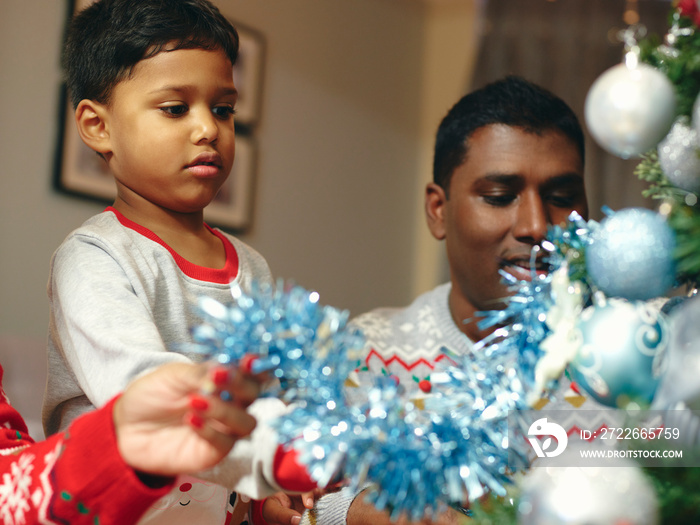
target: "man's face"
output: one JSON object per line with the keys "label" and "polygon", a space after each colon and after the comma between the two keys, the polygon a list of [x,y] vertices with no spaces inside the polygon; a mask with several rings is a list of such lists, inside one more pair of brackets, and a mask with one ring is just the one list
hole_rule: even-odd
{"label": "man's face", "polygon": [[[473,339],[480,339],[484,334],[479,332],[474,321],[463,326],[463,321],[472,317],[476,311],[491,310],[504,307],[499,300],[509,294],[498,271],[502,269],[521,279],[531,279],[531,250],[545,238],[549,225],[563,223],[573,210],[587,218],[587,206],[583,176],[583,163],[575,143],[559,131],[547,131],[540,135],[526,132],[522,129],[499,124],[481,127],[471,135],[466,161],[454,171],[450,182],[448,195],[436,184],[427,185],[426,209],[430,231],[437,239],[445,239],[452,284],[450,307],[454,320]],[[540,274],[547,270],[540,257],[534,268]]]}

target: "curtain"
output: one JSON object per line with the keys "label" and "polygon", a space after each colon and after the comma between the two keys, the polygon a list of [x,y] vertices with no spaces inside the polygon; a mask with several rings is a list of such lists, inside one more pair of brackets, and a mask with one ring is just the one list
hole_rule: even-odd
{"label": "curtain", "polygon": [[[625,9],[631,4],[636,5],[640,18],[639,23],[645,26],[648,34],[657,34],[661,39],[667,30],[671,2],[659,0],[544,0],[486,0],[479,50],[470,90],[510,74],[517,74],[550,90],[566,101],[578,115],[584,128],[583,108],[588,89],[601,73],[622,61],[624,50],[622,43],[615,38],[618,31],[629,27],[623,20]],[[598,146],[586,131],[586,181],[591,219],[600,220],[604,217],[600,209],[604,204],[615,210],[631,206],[654,207],[656,203],[643,197],[640,192],[648,186],[632,173],[639,159],[622,160],[606,152]]]}

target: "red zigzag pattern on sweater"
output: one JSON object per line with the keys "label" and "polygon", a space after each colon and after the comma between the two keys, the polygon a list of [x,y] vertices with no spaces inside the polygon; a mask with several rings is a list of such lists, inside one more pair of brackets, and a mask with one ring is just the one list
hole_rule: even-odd
{"label": "red zigzag pattern on sweater", "polygon": [[[424,358],[421,358],[409,365],[399,357],[395,355],[385,360],[379,353],[372,349],[365,360],[365,364],[369,364],[371,358],[374,356],[380,360],[384,365],[386,367],[395,361],[407,370],[411,370],[421,364],[427,365],[430,369],[434,369],[434,364]],[[455,366],[458,364],[446,354],[440,354],[435,360],[435,364],[445,359],[449,360],[449,363]]]}

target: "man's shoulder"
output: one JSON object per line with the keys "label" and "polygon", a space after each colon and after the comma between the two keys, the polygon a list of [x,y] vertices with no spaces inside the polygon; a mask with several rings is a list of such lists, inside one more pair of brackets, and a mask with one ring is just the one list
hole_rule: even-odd
{"label": "man's shoulder", "polygon": [[425,311],[437,310],[441,309],[440,304],[447,301],[447,296],[449,289],[449,284],[442,284],[435,288],[416,297],[409,305],[401,307],[380,307],[361,314],[354,318],[352,322],[359,325],[368,323],[383,322],[401,322],[410,320],[422,316]]}

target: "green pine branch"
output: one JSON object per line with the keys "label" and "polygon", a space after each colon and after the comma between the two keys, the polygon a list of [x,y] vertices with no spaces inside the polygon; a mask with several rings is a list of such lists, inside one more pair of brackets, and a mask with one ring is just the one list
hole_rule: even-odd
{"label": "green pine branch", "polygon": [[[700,210],[697,204],[698,197],[674,186],[664,174],[659,163],[657,152],[653,151],[643,156],[635,171],[636,177],[649,183],[648,188],[642,192],[643,196],[666,202],[670,205],[666,210],[668,223],[675,232],[677,248],[673,255],[676,261],[678,282],[700,282]],[[654,35],[639,42],[641,61],[665,73],[675,88],[677,101],[677,116],[685,116],[689,121],[692,119],[693,107],[700,91],[700,31],[689,18],[681,17],[676,9],[672,8],[669,15],[671,42],[662,42],[660,38]]]}
{"label": "green pine branch", "polygon": [[640,49],[640,59],[646,63],[665,73],[676,89],[677,101],[677,115],[691,116],[694,103],[700,90],[700,33],[689,18],[678,16],[674,8],[669,17],[670,27],[677,27],[674,36],[675,40],[672,47],[667,46],[655,35],[638,42]]}

